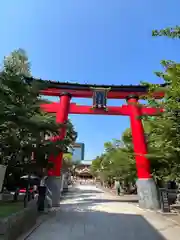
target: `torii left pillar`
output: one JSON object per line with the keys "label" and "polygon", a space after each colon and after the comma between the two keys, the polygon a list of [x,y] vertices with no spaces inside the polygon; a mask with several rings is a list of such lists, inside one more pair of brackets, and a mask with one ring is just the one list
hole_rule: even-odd
{"label": "torii left pillar", "polygon": [[[61,192],[61,186],[63,183],[62,184],[61,172],[63,157],[63,152],[61,152],[57,155],[59,156],[50,156],[50,162],[51,160],[54,164],[54,167],[51,172],[50,176],[48,177],[47,184],[52,193],[52,204],[55,208],[55,206],[59,206],[60,202]],[[65,92],[60,95],[60,102],[58,110],[56,114],[56,122],[60,124],[64,124],[67,123],[69,110],[71,98],[71,96],[69,93]],[[60,130],[59,136],[52,138],[51,141],[57,141],[62,140],[65,138],[66,134],[66,127],[62,127]]]}

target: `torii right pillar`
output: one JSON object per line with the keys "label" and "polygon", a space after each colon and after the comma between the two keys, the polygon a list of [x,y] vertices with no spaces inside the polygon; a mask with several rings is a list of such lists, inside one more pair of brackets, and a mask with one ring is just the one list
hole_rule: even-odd
{"label": "torii right pillar", "polygon": [[132,137],[134,148],[135,159],[136,163],[137,175],[138,179],[136,184],[137,186],[137,191],[139,199],[139,206],[143,208],[150,209],[159,209],[159,200],[156,185],[151,175],[150,164],[150,163],[147,157],[146,158],[147,152],[147,146],[144,133],[143,125],[141,119],[141,111],[139,106],[138,105],[138,97],[134,95],[130,96],[128,96],[127,101],[129,107],[130,113],[130,121],[131,125]]}

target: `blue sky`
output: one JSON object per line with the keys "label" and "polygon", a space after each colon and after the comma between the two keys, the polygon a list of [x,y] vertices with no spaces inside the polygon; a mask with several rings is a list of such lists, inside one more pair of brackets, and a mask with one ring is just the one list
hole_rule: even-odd
{"label": "blue sky", "polygon": [[[156,83],[161,81],[155,77],[153,71],[157,70],[161,70],[160,61],[163,59],[169,59],[179,61],[180,44],[178,40],[172,40],[164,38],[151,38],[151,30],[171,26],[178,25],[180,20],[179,14],[180,4],[179,0],[173,0],[173,2],[166,0],[153,0],[149,1],[139,0],[134,1],[116,0],[37,0],[26,1],[28,0],[7,0],[1,2],[0,26],[1,34],[0,55],[1,59],[13,50],[17,48],[24,48],[28,53],[32,66],[32,72],[35,77],[60,81],[73,81],[81,83],[112,84],[137,84],[142,80]],[[85,157],[88,161],[103,151],[103,143],[114,138],[120,138],[122,133],[129,125],[129,119],[125,117],[74,115],[70,117],[79,135],[78,140],[84,142],[86,150]],[[78,103],[91,104],[91,101],[86,99],[72,99]],[[121,105],[124,101],[117,101],[111,100],[108,104]]]}

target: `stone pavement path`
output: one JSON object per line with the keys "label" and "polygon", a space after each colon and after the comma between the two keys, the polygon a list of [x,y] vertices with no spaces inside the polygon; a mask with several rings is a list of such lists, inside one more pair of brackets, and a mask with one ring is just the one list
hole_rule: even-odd
{"label": "stone pavement path", "polygon": [[56,215],[45,222],[30,235],[27,239],[30,240],[80,240],[84,239],[89,240],[91,239],[96,240],[106,239],[105,240],[174,240],[180,240],[180,226],[157,214],[149,211],[145,211],[139,208],[134,204],[125,202],[118,197],[113,196],[107,193],[104,193],[99,189],[94,186],[86,185],[82,186],[80,185],[71,190],[64,199],[61,204],[61,209],[56,214]]}

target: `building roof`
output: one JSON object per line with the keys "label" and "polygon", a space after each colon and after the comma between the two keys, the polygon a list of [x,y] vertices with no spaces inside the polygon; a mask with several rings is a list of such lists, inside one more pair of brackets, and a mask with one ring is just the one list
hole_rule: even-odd
{"label": "building roof", "polygon": [[92,163],[92,161],[90,160],[84,160],[79,163],[81,164],[84,165],[82,164],[87,165],[91,165]]}

